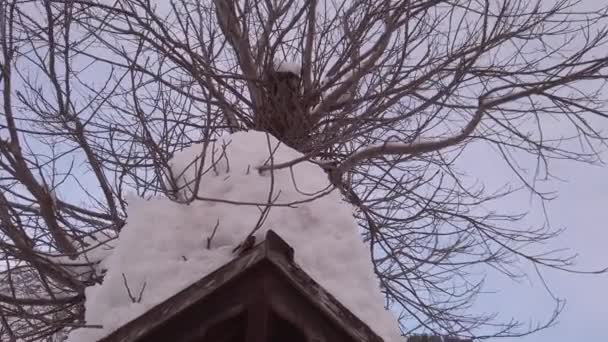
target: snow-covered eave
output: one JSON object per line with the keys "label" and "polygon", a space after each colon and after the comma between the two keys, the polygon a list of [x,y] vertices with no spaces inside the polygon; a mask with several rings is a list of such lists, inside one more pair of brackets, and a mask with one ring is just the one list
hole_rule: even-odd
{"label": "snow-covered eave", "polygon": [[[332,295],[322,287],[294,262],[294,250],[279,236],[273,231],[269,230],[264,241],[188,287],[107,336],[101,341],[105,342],[132,341],[142,341],[153,340],[156,334],[162,331],[166,335],[173,327],[170,322],[183,321],[187,318],[187,309],[214,295],[220,289],[236,283],[236,286],[249,286],[254,280],[246,280],[247,275],[259,274],[261,265],[270,266],[274,273],[288,281],[296,294],[302,295],[328,320],[345,332],[355,341],[382,342],[381,338],[366,324],[344,306]],[[272,291],[266,291],[267,295],[272,297]],[[250,271],[255,269],[259,270],[254,273]],[[183,330],[183,324],[178,326]]]}
{"label": "snow-covered eave", "polygon": [[[400,335],[396,318],[386,309],[369,254],[368,247],[362,240],[350,206],[342,200],[336,190],[314,199],[308,195],[326,191],[329,182],[322,168],[308,161],[299,163],[289,170],[279,169],[271,174],[250,172],[250,168],[265,164],[271,154],[277,164],[303,157],[300,153],[280,143],[265,132],[249,131],[222,136],[219,140],[224,144],[226,157],[215,161],[213,154],[201,155],[206,148],[204,144],[195,144],[174,155],[171,161],[173,173],[181,175],[176,185],[185,189],[179,193],[186,197],[193,196],[188,184],[202,184],[196,190],[198,200],[187,206],[160,196],[147,199],[129,198],[128,219],[110,254],[95,268],[101,272],[105,271],[103,283],[86,287],[85,320],[88,325],[100,325],[102,329],[80,328],[70,332],[69,342],[85,342],[98,340],[145,313],[234,259],[234,250],[251,234],[252,226],[261,218],[258,203],[266,203],[270,194],[280,194],[279,202],[299,205],[289,208],[273,202],[273,207],[264,218],[264,223],[251,237],[263,240],[265,232],[271,227],[298,250],[296,260],[299,265],[347,308],[365,322],[387,342],[398,341]],[[215,171],[200,175],[198,171],[201,165],[215,165]],[[99,260],[96,248],[87,254],[89,260]],[[193,161],[202,159],[200,165]]]}

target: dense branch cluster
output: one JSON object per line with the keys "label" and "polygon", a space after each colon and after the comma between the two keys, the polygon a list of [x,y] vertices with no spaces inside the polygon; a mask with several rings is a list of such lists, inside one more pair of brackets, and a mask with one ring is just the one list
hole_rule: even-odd
{"label": "dense branch cluster", "polygon": [[[116,238],[126,220],[127,196],[166,196],[181,203],[210,200],[181,195],[180,176],[172,173],[169,161],[175,152],[198,142],[206,146],[200,154],[217,153],[212,144],[222,133],[253,129],[265,130],[305,154],[305,158],[258,169],[287,168],[307,159],[323,167],[344,198],[354,206],[361,231],[368,244],[388,306],[399,314],[403,335],[420,332],[463,337],[519,336],[552,324],[561,305],[546,323],[528,329],[519,321],[499,322],[493,314],[477,314],[470,309],[484,282],[472,272],[483,265],[517,279],[521,263],[572,272],[572,256],[548,252],[536,246],[560,233],[547,227],[529,228],[519,224],[524,215],[483,209],[519,188],[526,188],[543,201],[551,198],[537,189],[535,180],[550,178],[550,160],[565,159],[591,163],[598,161],[597,148],[608,139],[594,124],[608,117],[607,96],[601,91],[608,76],[606,7],[584,11],[572,0],[528,1],[355,0],[346,2],[318,1],[177,0],[171,1],[127,0],[4,0],[0,2],[0,238],[0,334],[12,340],[52,339],[73,326],[82,326],[85,288],[103,280],[96,250]],[[478,185],[456,166],[460,156],[472,145],[492,148],[519,182],[519,186],[495,192]],[[536,159],[537,168],[531,174],[520,160]]]}

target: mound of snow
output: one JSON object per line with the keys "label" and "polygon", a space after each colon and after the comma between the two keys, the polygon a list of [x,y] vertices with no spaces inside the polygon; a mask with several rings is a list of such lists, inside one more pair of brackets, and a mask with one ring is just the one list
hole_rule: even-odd
{"label": "mound of snow", "polygon": [[297,76],[300,76],[301,72],[301,65],[297,63],[291,62],[281,62],[275,65],[275,71],[280,72],[290,73]]}
{"label": "mound of snow", "polygon": [[[308,162],[299,163],[293,167],[274,171],[258,172],[257,167],[271,162],[278,163],[289,161],[302,155],[264,133],[251,131],[238,133],[221,138],[213,145],[209,145],[205,159],[201,160],[203,145],[193,146],[176,155],[173,160],[173,171],[185,188],[180,194],[184,199],[194,193],[196,175],[201,175],[197,194],[200,199],[188,204],[181,204],[162,198],[129,200],[128,222],[121,232],[114,251],[104,262],[108,270],[102,285],[86,288],[86,324],[102,325],[103,329],[78,329],[71,333],[68,341],[93,341],[113,331],[234,258],[233,249],[261,222],[261,228],[254,234],[260,242],[267,230],[271,228],[295,248],[295,261],[319,283],[388,342],[399,340],[398,326],[394,316],[383,308],[383,300],[372,267],[367,246],[361,240],[351,207],[342,201],[337,191],[328,192],[329,186],[326,174],[317,166]],[[265,217],[259,219],[270,197],[274,204]],[[208,239],[213,235],[208,248]]]}
{"label": "mound of snow", "polygon": [[[101,232],[96,232],[87,236],[82,239],[82,248],[84,251],[76,259],[71,259],[67,256],[63,255],[57,256],[48,256],[47,258],[56,265],[60,265],[67,272],[82,281],[86,281],[102,277],[107,267],[104,262],[105,260],[113,251],[115,235],[113,233]],[[79,242],[74,241],[75,244]]]}

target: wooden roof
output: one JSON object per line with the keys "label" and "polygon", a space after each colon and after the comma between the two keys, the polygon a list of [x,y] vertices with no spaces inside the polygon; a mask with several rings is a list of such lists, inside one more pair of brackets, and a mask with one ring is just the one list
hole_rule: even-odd
{"label": "wooden roof", "polygon": [[265,240],[210,274],[201,279],[104,338],[102,342],[151,341],[200,341],[209,325],[245,309],[250,310],[247,319],[257,320],[261,315],[255,313],[268,306],[290,319],[313,325],[318,333],[330,336],[332,341],[380,342],[383,340],[324,289],[294,262],[294,250],[273,231],[268,231]]}

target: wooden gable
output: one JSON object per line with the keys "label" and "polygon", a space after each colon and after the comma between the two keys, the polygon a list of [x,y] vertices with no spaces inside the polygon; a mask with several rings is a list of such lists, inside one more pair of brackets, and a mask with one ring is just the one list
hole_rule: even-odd
{"label": "wooden gable", "polygon": [[326,291],[295,263],[293,249],[273,231],[269,231],[264,241],[233,260],[102,339],[103,342],[126,342],[161,341],[184,342],[383,342],[374,332]]}

